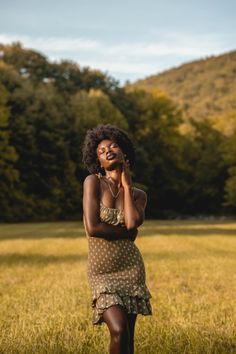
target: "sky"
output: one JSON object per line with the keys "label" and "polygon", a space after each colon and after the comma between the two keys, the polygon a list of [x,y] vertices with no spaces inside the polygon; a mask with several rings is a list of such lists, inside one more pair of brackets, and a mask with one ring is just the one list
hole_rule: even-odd
{"label": "sky", "polygon": [[214,55],[218,55],[236,49],[236,0],[230,0],[171,0],[145,0],[101,0],[97,1],[87,0],[10,0],[6,1],[0,0],[0,43],[9,44],[15,41],[20,41],[24,48],[31,48],[43,54],[51,61],[59,61],[63,59],[73,60],[82,67],[89,67],[100,70],[117,79],[121,85],[128,81],[133,82],[178,66],[184,63]]}

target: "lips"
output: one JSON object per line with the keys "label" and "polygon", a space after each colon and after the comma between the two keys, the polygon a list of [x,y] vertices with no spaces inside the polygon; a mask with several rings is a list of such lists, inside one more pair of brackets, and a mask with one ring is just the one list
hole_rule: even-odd
{"label": "lips", "polygon": [[111,160],[115,158],[116,156],[116,154],[114,153],[109,153],[107,156],[107,160]]}

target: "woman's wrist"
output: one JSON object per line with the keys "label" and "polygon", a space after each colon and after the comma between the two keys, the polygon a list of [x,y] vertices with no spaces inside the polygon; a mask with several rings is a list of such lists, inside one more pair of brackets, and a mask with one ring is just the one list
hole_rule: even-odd
{"label": "woman's wrist", "polygon": [[123,186],[125,193],[127,191],[131,191],[132,189],[132,185],[130,184],[125,185]]}

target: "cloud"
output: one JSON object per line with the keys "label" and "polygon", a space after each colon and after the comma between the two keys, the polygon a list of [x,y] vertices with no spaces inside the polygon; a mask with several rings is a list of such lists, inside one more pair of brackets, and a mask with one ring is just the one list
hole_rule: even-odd
{"label": "cloud", "polygon": [[143,74],[148,71],[152,68],[152,64],[137,62],[138,63],[129,62],[115,61],[117,62],[108,61],[104,61],[98,60],[100,61],[91,60],[83,61],[83,60],[79,63],[83,66],[89,66],[93,68],[99,69],[103,71],[115,72],[120,73],[124,73],[128,74],[130,73],[134,74],[137,73],[141,73]]}
{"label": "cloud", "polygon": [[0,43],[9,44],[15,41],[21,42],[24,47],[31,48],[41,51],[52,60],[69,59],[76,61],[82,66],[88,66],[108,72],[116,77],[126,75],[127,79],[136,77],[137,78],[159,72],[187,61],[204,57],[210,55],[219,54],[228,50],[225,38],[217,36],[216,34],[189,34],[174,32],[160,32],[151,35],[149,41],[138,41],[118,43],[111,44],[93,39],[81,38],[51,37],[41,37],[21,36],[5,34],[0,35]]}
{"label": "cloud", "polygon": [[137,56],[145,58],[150,57],[177,56],[202,56],[207,55],[210,53],[221,52],[225,45],[214,36],[187,36],[189,35],[182,36],[181,34],[175,35],[170,36],[170,35],[163,35],[162,39],[155,42],[147,43],[143,42],[133,43],[127,43],[119,45],[112,46],[111,48],[108,48],[108,53],[112,55],[119,55],[123,54],[128,53],[129,56]]}
{"label": "cloud", "polygon": [[98,41],[88,39],[78,38],[63,38],[51,37],[47,38],[39,37],[35,38],[27,36],[20,36],[4,34],[0,35],[0,42],[4,44],[8,44],[17,41],[21,42],[24,46],[29,48],[39,49],[42,51],[49,51],[62,53],[63,52],[91,51],[97,50],[101,47],[101,43]]}

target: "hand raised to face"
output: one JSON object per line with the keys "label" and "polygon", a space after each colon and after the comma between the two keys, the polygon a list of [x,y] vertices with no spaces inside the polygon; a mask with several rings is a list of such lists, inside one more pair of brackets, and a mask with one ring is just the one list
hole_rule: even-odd
{"label": "hand raised to face", "polygon": [[124,155],[122,168],[121,179],[121,183],[123,187],[128,187],[132,185],[131,173],[130,168],[130,163],[128,159],[126,159],[126,155]]}

